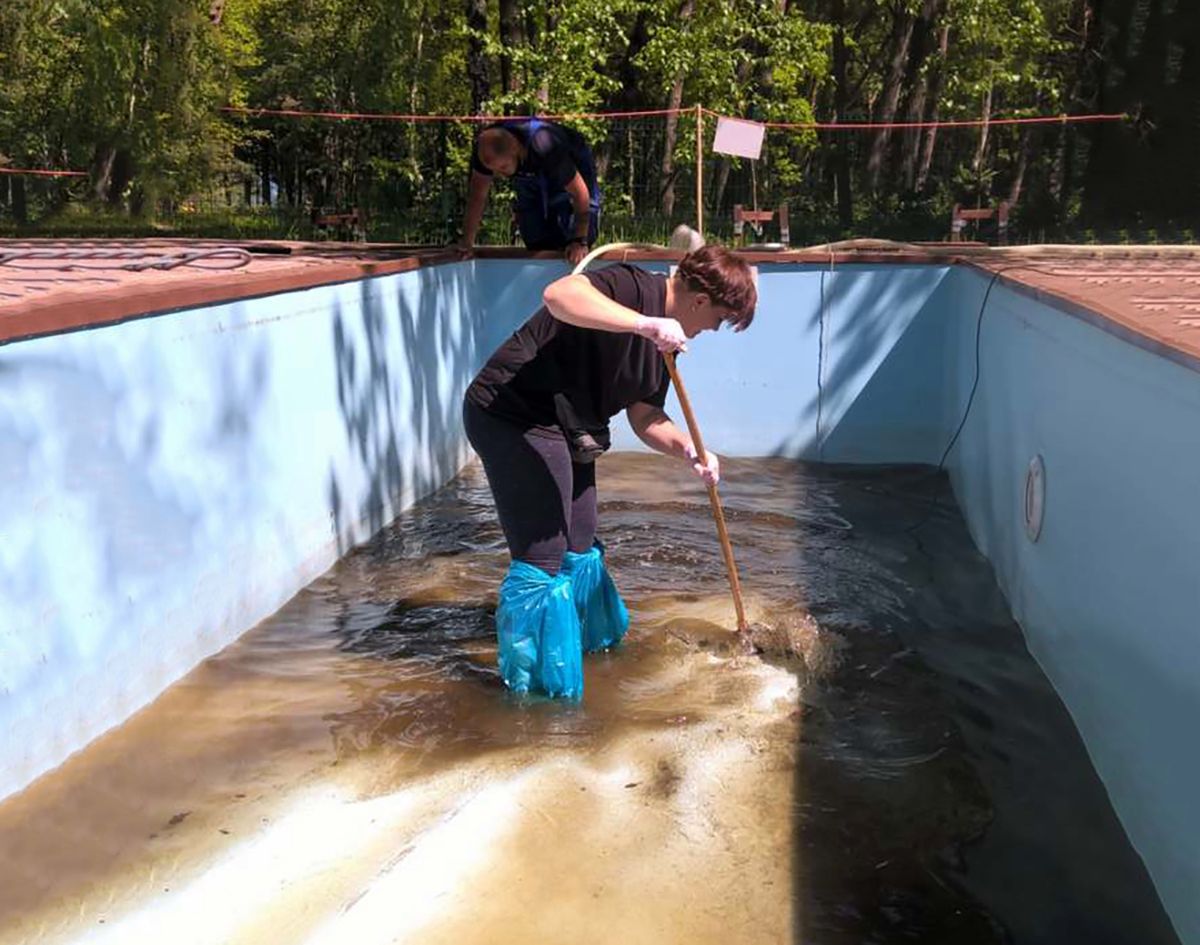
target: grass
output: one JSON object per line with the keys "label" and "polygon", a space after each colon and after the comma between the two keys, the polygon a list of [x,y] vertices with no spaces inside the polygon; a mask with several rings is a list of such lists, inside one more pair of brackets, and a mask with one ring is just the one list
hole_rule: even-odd
{"label": "grass", "polygon": [[[234,208],[177,213],[169,217],[149,219],[78,204],[22,227],[0,215],[0,237],[77,238],[108,239],[154,237],[317,241],[345,239],[349,234],[331,232],[314,226],[307,211],[283,207]],[[947,238],[945,221],[926,212],[864,213],[850,230],[841,228],[828,210],[797,208],[792,214],[791,246],[799,247],[866,235],[908,241],[931,241]],[[1012,239],[1015,243],[1052,242],[1087,244],[1197,244],[1197,231],[1182,225],[1134,228],[1067,227],[1022,233],[1017,220]],[[378,215],[369,219],[366,235],[370,241],[444,246],[456,235],[460,221],[424,207],[420,213]],[[632,214],[622,209],[602,214],[599,242],[642,242],[665,245],[678,220],[670,221],[656,214]],[[502,200],[490,202],[478,242],[485,245],[513,245],[510,213]],[[706,236],[727,243],[733,242],[731,221],[707,217]],[[779,238],[772,228],[763,235],[764,242]]]}

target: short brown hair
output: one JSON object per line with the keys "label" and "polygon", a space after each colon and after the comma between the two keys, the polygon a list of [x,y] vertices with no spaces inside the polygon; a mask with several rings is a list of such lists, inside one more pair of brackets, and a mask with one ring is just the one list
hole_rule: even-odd
{"label": "short brown hair", "polygon": [[707,294],[714,304],[732,311],[728,320],[737,331],[745,329],[752,321],[757,301],[757,292],[752,273],[747,263],[727,248],[717,245],[707,245],[686,255],[678,265],[677,275],[691,292]]}

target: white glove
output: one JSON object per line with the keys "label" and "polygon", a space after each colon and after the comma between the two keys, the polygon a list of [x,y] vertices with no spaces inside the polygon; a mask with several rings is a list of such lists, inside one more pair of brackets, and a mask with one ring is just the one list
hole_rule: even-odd
{"label": "white glove", "polygon": [[715,486],[720,482],[720,463],[717,455],[706,449],[705,462],[701,462],[693,445],[689,443],[685,448],[686,455],[692,463],[693,471],[703,479],[706,484]]}
{"label": "white glove", "polygon": [[686,336],[680,323],[672,318],[638,315],[633,329],[636,334],[652,341],[660,352],[667,353],[678,351],[686,351]]}

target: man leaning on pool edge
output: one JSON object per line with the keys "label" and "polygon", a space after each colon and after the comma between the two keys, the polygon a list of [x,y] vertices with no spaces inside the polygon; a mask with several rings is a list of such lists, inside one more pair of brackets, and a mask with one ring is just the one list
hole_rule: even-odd
{"label": "man leaning on pool edge", "polygon": [[536,118],[504,120],[487,126],[479,132],[473,147],[467,205],[462,235],[457,245],[462,251],[473,248],[494,175],[511,178],[515,193],[514,209],[523,242],[530,250],[560,250],[570,265],[577,265],[597,238],[600,197],[591,150],[582,136],[574,130]]}

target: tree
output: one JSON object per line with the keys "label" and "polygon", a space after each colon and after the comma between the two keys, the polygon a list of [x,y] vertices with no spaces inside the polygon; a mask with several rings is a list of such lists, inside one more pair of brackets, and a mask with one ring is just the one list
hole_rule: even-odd
{"label": "tree", "polygon": [[[19,167],[89,167],[91,199],[114,210],[151,214],[218,194],[257,204],[278,199],[296,220],[318,207],[371,206],[380,220],[404,221],[410,238],[440,238],[459,213],[474,126],[287,117],[235,118],[221,110],[226,105],[339,112],[520,114],[670,108],[669,118],[572,120],[593,144],[608,206],[663,229],[695,212],[688,180],[697,162],[693,105],[776,123],[981,119],[980,128],[861,132],[772,129],[758,163],[716,157],[706,199],[714,226],[729,226],[729,204],[788,200],[800,210],[792,218],[815,234],[937,235],[953,202],[1017,201],[1018,225],[1064,231],[1074,226],[1200,228],[1200,186],[1187,186],[1200,137],[1200,5],[1169,0],[600,0],[477,0],[448,5],[422,0],[225,0],[215,17],[212,0],[8,0],[0,5],[0,162]],[[83,186],[13,178],[0,188],[0,209],[35,220],[85,192]],[[1019,129],[993,124],[995,115],[1128,111],[1135,119],[1124,124]]]}

